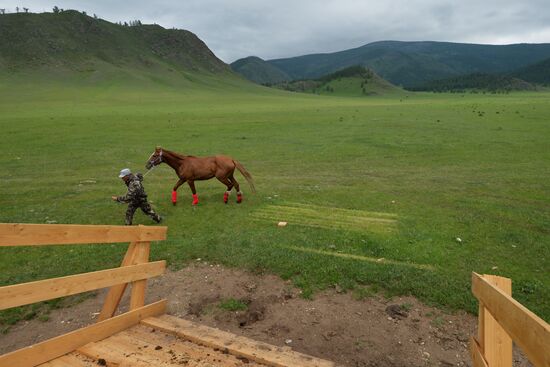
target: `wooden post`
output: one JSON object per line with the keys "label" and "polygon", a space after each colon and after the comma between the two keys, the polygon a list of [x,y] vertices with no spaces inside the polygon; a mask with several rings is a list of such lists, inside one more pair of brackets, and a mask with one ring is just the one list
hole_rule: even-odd
{"label": "wooden post", "polygon": [[[114,316],[125,290],[127,286],[127,283],[111,286],[105,300],[102,309],[98,318],[97,322],[103,321]],[[121,267],[126,266],[132,265],[134,263],[134,259],[136,252],[137,242],[133,242],[129,244],[127,251],[121,264]]]}
{"label": "wooden post", "polygon": [[[130,310],[134,310],[143,306],[145,302],[146,279],[132,282],[131,298],[130,301]],[[150,241],[145,241],[143,242],[138,242],[136,246],[135,254],[133,264],[138,264],[145,263],[149,261],[150,248]]]}
{"label": "wooden post", "polygon": [[[479,329],[479,341],[482,352],[489,367],[512,367],[513,358],[512,357],[512,339],[488,311],[480,302]],[[492,275],[484,275],[482,277],[511,297],[512,287],[511,279]]]}
{"label": "wooden post", "polygon": [[485,340],[485,318],[484,316],[487,311],[483,305],[484,304],[480,301],[479,300],[478,321],[478,334],[477,341],[479,345],[481,351],[484,356]]}

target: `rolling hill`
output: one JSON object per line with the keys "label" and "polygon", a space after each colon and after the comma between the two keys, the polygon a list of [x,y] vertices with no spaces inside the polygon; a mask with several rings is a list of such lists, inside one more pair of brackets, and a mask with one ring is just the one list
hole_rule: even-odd
{"label": "rolling hill", "polygon": [[406,87],[413,87],[422,85],[429,81],[474,73],[493,73],[506,72],[539,62],[550,57],[550,44],[485,45],[442,42],[416,42],[383,41],[371,43],[356,48],[333,53],[314,54],[282,59],[268,60],[267,62],[287,74],[293,79],[313,79],[353,65],[362,65],[367,66],[383,78],[394,84]]}
{"label": "rolling hill", "polygon": [[316,79],[284,82],[274,85],[275,87],[289,91],[342,96],[351,96],[355,97],[362,96],[383,95],[403,92],[403,90],[390,83],[379,76],[371,70],[362,66],[352,66]]}
{"label": "rolling hill", "polygon": [[232,70],[242,75],[247,79],[259,84],[273,84],[291,80],[290,76],[278,68],[268,63],[259,57],[252,56],[246,58],[240,59],[230,64]]}
{"label": "rolling hill", "polygon": [[469,90],[474,90],[494,92],[523,91],[527,91],[540,90],[542,86],[550,85],[550,58],[519,69],[508,72],[500,73],[472,73],[449,78],[439,79],[430,81],[421,86],[411,88],[411,89],[421,91],[446,92],[461,92]]}
{"label": "rolling hill", "polygon": [[217,58],[197,36],[187,30],[165,29],[158,25],[145,25],[125,26],[94,18],[73,10],[56,13],[24,13],[0,15],[0,75],[27,75],[31,72],[40,77],[69,78],[76,76],[93,80],[107,80],[114,78],[144,79],[171,82],[175,80],[192,80],[197,74],[233,76],[232,72],[226,64]]}
{"label": "rolling hill", "polygon": [[533,83],[541,84],[546,85],[550,85],[550,58],[542,61],[519,69],[514,71],[509,74],[512,76]]}

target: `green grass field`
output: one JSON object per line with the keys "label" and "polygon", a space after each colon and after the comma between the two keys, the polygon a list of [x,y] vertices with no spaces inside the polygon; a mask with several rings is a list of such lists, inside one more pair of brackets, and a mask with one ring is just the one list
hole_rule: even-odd
{"label": "green grass field", "polygon": [[[144,182],[150,198],[169,228],[168,241],[153,245],[152,258],[166,260],[176,269],[197,258],[259,272],[267,271],[293,281],[308,296],[336,284],[345,289],[368,287],[384,290],[385,294],[413,294],[425,302],[449,309],[476,310],[476,303],[470,292],[470,271],[512,277],[515,297],[546,320],[550,320],[550,148],[550,93],[497,95],[415,94],[384,97],[345,98],[281,92],[230,79],[175,86],[151,83],[122,86],[116,83],[55,82],[3,78],[0,82],[0,167],[0,222],[123,224],[125,206],[111,202],[110,196],[126,192],[116,174],[125,167],[144,172],[144,164],[156,145],[193,155],[231,154],[253,174],[258,192],[253,196],[241,174],[236,174],[246,195],[243,205],[222,203],[224,188],[218,181],[197,182],[200,206],[192,209],[190,191],[186,184],[179,189],[179,204],[173,208],[169,197],[176,178],[172,170],[164,165],[149,174]],[[0,248],[1,285],[118,266],[126,246],[95,245],[30,248]],[[0,319],[3,325],[26,316],[23,311],[4,312]],[[153,224],[143,214],[136,213],[135,224]],[[290,224],[282,229],[275,224],[282,219]]]}

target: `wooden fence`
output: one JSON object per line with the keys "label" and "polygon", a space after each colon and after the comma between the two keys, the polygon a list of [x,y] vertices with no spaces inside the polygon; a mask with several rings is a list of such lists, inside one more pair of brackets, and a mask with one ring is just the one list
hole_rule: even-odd
{"label": "wooden fence", "polygon": [[[131,226],[35,224],[0,224],[0,247],[9,246],[75,245],[88,244],[130,243],[120,267],[116,268],[56,278],[0,287],[0,310],[71,295],[103,288],[110,287],[96,324],[33,346],[0,356],[0,366],[14,366],[35,365],[72,351],[76,344],[81,345],[86,342],[98,340],[146,317],[165,313],[166,300],[161,301],[145,306],[146,279],[164,274],[166,261],[149,262],[150,245],[151,241],[166,240],[167,227]],[[129,311],[114,317],[128,283],[132,285]]]}
{"label": "wooden fence", "polygon": [[470,350],[474,367],[512,367],[512,343],[515,342],[522,350],[535,367],[550,367],[550,325],[530,311],[511,297],[511,279],[492,275],[480,275],[474,272],[472,276],[472,292],[479,301],[478,332],[478,338],[472,337],[470,341]]}

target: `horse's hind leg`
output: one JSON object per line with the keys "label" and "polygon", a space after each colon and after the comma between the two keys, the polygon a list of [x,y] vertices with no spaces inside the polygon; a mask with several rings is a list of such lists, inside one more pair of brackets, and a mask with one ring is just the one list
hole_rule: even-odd
{"label": "horse's hind leg", "polygon": [[232,172],[229,176],[229,180],[233,183],[234,186],[237,191],[237,203],[241,203],[243,198],[242,193],[240,190],[240,188],[239,184],[235,178],[234,177]]}
{"label": "horse's hind leg", "polygon": [[194,183],[194,181],[189,180],[188,183],[189,187],[191,188],[193,200],[192,205],[197,205],[199,202]]}
{"label": "horse's hind leg", "polygon": [[227,186],[227,190],[224,194],[223,199],[225,204],[226,203],[227,204],[231,190],[233,187],[233,183],[226,177],[217,177],[218,180],[222,183]]}

